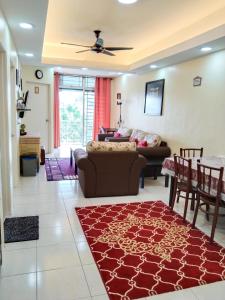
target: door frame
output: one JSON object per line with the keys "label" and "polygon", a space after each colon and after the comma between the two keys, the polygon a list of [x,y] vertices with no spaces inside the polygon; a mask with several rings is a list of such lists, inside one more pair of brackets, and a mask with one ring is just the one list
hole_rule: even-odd
{"label": "door frame", "polygon": [[11,125],[9,121],[9,109],[8,93],[9,91],[7,88],[7,79],[10,75],[7,66],[7,55],[3,50],[0,54],[0,100],[1,98],[0,105],[1,116],[0,121],[0,138],[1,142],[0,145],[1,163],[1,167],[2,199],[2,214],[3,220],[6,216],[11,214],[12,198],[12,177],[10,176],[12,171],[10,146],[11,144]]}
{"label": "door frame", "polygon": [[51,124],[52,124],[51,105],[51,85],[47,83],[38,83],[34,81],[28,80],[26,82],[26,88],[28,89],[27,85],[29,84],[46,86],[48,90],[47,95],[48,93],[48,106],[47,104],[48,110],[48,127],[47,131],[48,139],[48,151],[46,151],[46,153],[50,153],[51,151],[51,140],[52,132],[51,128],[52,128]]}

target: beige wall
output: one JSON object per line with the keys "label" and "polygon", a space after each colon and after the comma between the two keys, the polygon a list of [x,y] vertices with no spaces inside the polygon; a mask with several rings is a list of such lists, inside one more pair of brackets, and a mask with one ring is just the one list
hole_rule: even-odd
{"label": "beige wall", "polygon": [[[53,68],[50,67],[36,66],[23,65],[22,68],[23,88],[24,91],[27,91],[27,87],[26,83],[29,82],[35,83],[38,87],[38,84],[45,84],[49,85],[50,89],[49,114],[50,112],[49,121],[50,125],[49,136],[50,146],[49,144],[50,153],[53,149],[53,113],[54,83],[54,72]],[[43,71],[43,78],[39,80],[35,76],[35,72],[38,68],[39,69]],[[39,112],[34,112],[37,113]]]}
{"label": "beige wall", "polygon": [[15,69],[18,68],[19,64],[16,48],[15,47],[7,24],[0,9],[0,155],[1,159],[0,163],[1,167],[2,197],[3,200],[1,204],[1,195],[0,198],[0,215],[6,216],[11,213],[11,207],[12,191],[13,185],[18,177],[18,139],[19,139],[16,120],[16,103],[18,88],[15,84]]}
{"label": "beige wall", "polygon": [[[225,125],[225,51],[221,51],[203,57],[180,64],[172,66],[142,75],[125,75],[112,81],[112,105],[111,109],[112,113],[111,125],[116,126],[118,119],[118,108],[116,105],[116,93],[121,92],[123,104],[122,107],[122,118],[125,120],[124,125],[160,134],[163,139],[167,141],[173,153],[177,153],[180,146],[189,147],[193,146],[198,147],[203,146],[205,153],[209,155],[216,154],[225,154],[225,141],[224,137]],[[145,82],[165,78],[165,84],[163,110],[163,116],[148,116],[144,114],[145,86]],[[202,85],[199,87],[193,87],[193,78],[198,75],[202,77]]]}

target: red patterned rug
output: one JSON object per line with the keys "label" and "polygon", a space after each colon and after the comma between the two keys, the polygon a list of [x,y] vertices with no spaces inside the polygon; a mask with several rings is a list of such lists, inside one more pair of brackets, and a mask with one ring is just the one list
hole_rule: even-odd
{"label": "red patterned rug", "polygon": [[170,208],[160,201],[149,202],[96,206],[80,208],[76,208],[76,210],[94,258],[99,270],[110,299],[135,299],[183,289],[223,280],[225,279],[225,249],[217,244],[210,244],[207,236],[197,229],[191,229],[190,223],[184,223],[181,217],[176,213],[170,211]]}

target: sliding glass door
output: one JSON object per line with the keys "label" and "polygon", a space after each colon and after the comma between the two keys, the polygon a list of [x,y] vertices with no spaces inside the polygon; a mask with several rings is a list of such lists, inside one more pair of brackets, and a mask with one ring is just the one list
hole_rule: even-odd
{"label": "sliding glass door", "polygon": [[65,75],[61,75],[60,82],[60,140],[62,146],[72,146],[70,145],[81,146],[85,145],[88,141],[92,140],[93,129],[94,107],[94,90],[95,78],[91,77],[71,76]]}

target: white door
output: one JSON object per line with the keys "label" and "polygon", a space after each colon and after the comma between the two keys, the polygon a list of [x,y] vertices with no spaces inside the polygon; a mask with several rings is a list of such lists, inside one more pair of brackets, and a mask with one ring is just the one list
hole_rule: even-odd
{"label": "white door", "polygon": [[26,125],[26,129],[27,133],[33,135],[40,136],[41,140],[41,146],[44,146],[47,154],[49,151],[49,86],[45,84],[26,83],[26,87],[29,91],[27,103],[27,108],[31,109],[31,111],[27,111],[24,113],[24,117],[21,122]]}

